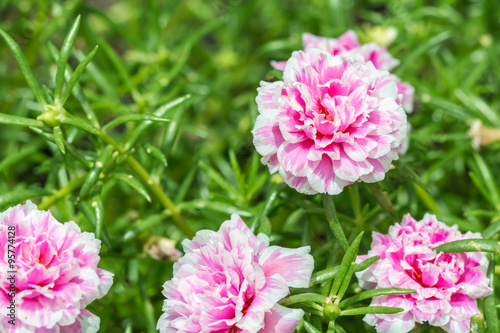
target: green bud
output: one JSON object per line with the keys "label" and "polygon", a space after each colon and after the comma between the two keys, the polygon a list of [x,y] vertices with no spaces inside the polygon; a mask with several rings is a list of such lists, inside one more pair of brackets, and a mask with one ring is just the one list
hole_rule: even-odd
{"label": "green bud", "polygon": [[60,112],[57,111],[53,109],[49,109],[41,114],[41,115],[37,117],[37,119],[43,122],[46,126],[53,127],[60,125],[60,121],[58,116],[60,116]]}
{"label": "green bud", "polygon": [[326,304],[323,309],[323,313],[325,318],[331,321],[336,320],[340,315],[341,310],[340,309],[338,306],[338,305],[331,303],[327,304]]}

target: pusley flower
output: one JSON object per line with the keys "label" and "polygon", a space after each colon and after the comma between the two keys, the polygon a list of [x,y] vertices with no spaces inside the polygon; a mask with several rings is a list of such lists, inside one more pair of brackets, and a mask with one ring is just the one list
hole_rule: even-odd
{"label": "pusley flower", "polygon": [[[5,315],[6,311],[0,311],[1,323],[0,332],[5,333],[21,332],[46,333],[52,332],[69,333],[81,332],[93,333],[98,331],[100,319],[85,309],[88,304],[106,294],[112,284],[112,274],[97,267],[99,260],[100,240],[95,239],[92,233],[82,232],[75,222],[60,223],[47,211],[40,211],[28,200],[25,205],[17,205],[0,214],[0,308],[6,309],[13,298],[15,306],[15,326],[8,322],[13,318]],[[15,251],[15,258],[11,256]],[[9,279],[13,275],[14,279]]]}
{"label": "pusley flower", "polygon": [[174,266],[174,277],[165,283],[163,293],[166,297],[163,308],[164,312],[158,322],[157,327],[162,333],[171,332],[197,333],[201,332],[284,333],[292,333],[298,324],[304,313],[301,309],[289,309],[276,303],[289,293],[289,287],[303,288],[308,286],[313,267],[313,258],[309,253],[310,247],[292,249],[269,245],[269,238],[263,234],[255,236],[238,215],[232,214],[231,220],[225,221],[217,232],[206,230],[198,231],[193,240],[184,240],[182,244],[185,254]]}
{"label": "pusley flower", "polygon": [[403,219],[402,223],[391,226],[387,236],[374,232],[371,248],[367,255],[358,256],[357,263],[375,255],[381,258],[367,269],[356,274],[362,288],[368,289],[383,288],[397,288],[416,289],[415,293],[404,295],[394,295],[374,297],[370,306],[387,306],[404,308],[403,312],[392,314],[369,314],[364,317],[364,321],[376,328],[377,332],[402,333],[410,332],[416,323],[428,322],[430,325],[440,327],[447,332],[465,333],[470,331],[470,318],[479,312],[476,302],[476,298],[484,298],[492,293],[486,273],[488,265],[488,261],[485,255],[479,252],[443,254],[432,249],[442,244],[460,239],[481,238],[481,234],[469,232],[461,235],[456,226],[450,227],[438,221],[434,215],[426,214],[421,221],[417,221],[408,214]]}
{"label": "pusley flower", "polygon": [[286,64],[283,75],[283,81],[267,82],[262,81],[256,100],[259,112],[253,132],[255,148],[263,156],[261,162],[268,166],[271,173],[278,171],[285,182],[301,193],[312,194],[320,193],[337,194],[347,185],[357,181],[376,182],[383,179],[392,161],[398,159],[398,151],[407,134],[407,124],[406,115],[398,99],[396,82],[387,71],[377,70],[371,62],[365,62],[362,57],[354,53],[346,57],[334,56],[324,50],[312,48],[307,51],[295,51]]}

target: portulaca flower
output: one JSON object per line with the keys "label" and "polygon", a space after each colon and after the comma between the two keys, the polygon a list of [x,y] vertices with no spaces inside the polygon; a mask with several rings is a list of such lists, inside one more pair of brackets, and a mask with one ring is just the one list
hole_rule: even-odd
{"label": "portulaca flower", "polygon": [[451,241],[481,237],[480,233],[471,233],[461,234],[456,227],[449,227],[438,221],[435,216],[426,214],[422,221],[417,221],[408,214],[403,219],[402,223],[391,226],[387,236],[374,232],[371,248],[367,255],[358,256],[357,263],[377,255],[381,258],[364,271],[356,273],[361,287],[366,289],[383,288],[398,288],[415,289],[416,293],[405,295],[395,295],[374,297],[370,306],[387,306],[404,308],[404,311],[396,314],[369,314],[364,317],[364,321],[376,328],[377,332],[402,333],[409,332],[416,323],[428,322],[430,325],[440,327],[447,332],[465,333],[470,331],[470,318],[479,312],[475,299],[486,297],[492,293],[486,273],[488,264],[485,254],[479,252],[446,254],[432,250],[437,246]]}
{"label": "portulaca flower", "polygon": [[338,194],[347,185],[357,181],[376,182],[383,179],[393,160],[398,159],[398,152],[407,134],[407,124],[406,115],[398,100],[396,82],[387,71],[377,70],[371,62],[365,62],[361,56],[353,53],[347,57],[334,56],[321,49],[311,49],[294,52],[286,64],[283,75],[283,81],[270,82],[261,82],[256,100],[259,112],[253,132],[255,148],[263,156],[261,162],[268,166],[271,173],[278,171],[285,182],[302,193],[311,194],[321,193]]}
{"label": "portulaca flower", "polygon": [[[5,333],[21,332],[26,333],[76,333],[80,332],[93,333],[98,332],[100,319],[85,309],[88,304],[106,294],[112,284],[112,274],[97,267],[99,260],[100,241],[96,239],[92,233],[82,232],[75,222],[60,223],[47,211],[40,211],[28,200],[25,205],[17,205],[0,214],[0,309],[1,323],[0,332]],[[14,298],[15,310],[11,317],[7,316],[5,311],[11,303],[12,289],[15,289]],[[11,257],[15,246],[15,258]],[[15,325],[9,322],[15,317]]]}
{"label": "portulaca flower", "polygon": [[[392,57],[385,47],[381,46],[374,42],[372,42],[361,45],[358,40],[356,32],[349,30],[337,38],[331,38],[316,36],[306,32],[302,36],[304,51],[313,48],[319,48],[325,50],[332,55],[347,56],[352,53],[357,53],[363,56],[364,60],[371,62],[377,69],[391,71],[399,64],[399,60]],[[391,75],[397,84],[399,99],[405,111],[410,114],[413,110],[414,92],[414,87],[401,81],[396,75]],[[271,62],[273,67],[280,70],[284,70],[286,65],[286,61],[280,62]]]}
{"label": "portulaca flower", "polygon": [[182,244],[185,254],[174,266],[174,277],[165,283],[163,293],[166,297],[163,308],[164,314],[160,317],[157,327],[161,332],[173,332],[196,333],[204,332],[281,333],[292,333],[298,324],[304,313],[299,309],[289,309],[276,303],[289,293],[289,287],[307,288],[313,268],[313,257],[309,255],[310,247],[291,249],[275,246],[269,246],[269,238],[262,234],[255,236],[238,215],[233,214],[230,220],[223,223],[217,232],[206,230],[199,231],[192,240],[184,240]]}

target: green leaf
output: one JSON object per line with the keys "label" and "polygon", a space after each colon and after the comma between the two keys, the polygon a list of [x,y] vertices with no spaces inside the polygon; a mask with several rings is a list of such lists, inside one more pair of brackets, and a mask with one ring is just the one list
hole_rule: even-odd
{"label": "green leaf", "polygon": [[[14,56],[20,67],[23,74],[35,97],[40,104],[44,107],[48,104],[47,103],[43,95],[43,93],[31,69],[25,56],[22,51],[18,45],[7,33],[0,29],[0,34],[3,38],[7,44]],[[30,125],[33,126],[38,126],[36,125]]]}
{"label": "green leaf", "polygon": [[79,193],[79,199],[85,197],[90,191],[97,181],[100,174],[104,166],[111,157],[114,150],[114,146],[108,145],[101,151],[93,167],[90,169],[82,186]]}
{"label": "green leaf", "polygon": [[500,232],[500,221],[497,221],[486,228],[482,233],[483,238],[488,239],[493,237],[498,233]]}
{"label": "green leaf", "polygon": [[[163,117],[167,112],[175,107],[180,105],[185,102],[191,99],[191,95],[187,94],[172,101],[167,103],[159,108],[153,114],[158,117]],[[135,128],[131,133],[128,138],[126,146],[127,149],[133,146],[134,144],[144,131],[154,123],[150,121],[144,121]],[[171,127],[173,122],[172,121],[169,127]]]}
{"label": "green leaf", "polygon": [[235,213],[243,217],[252,217],[253,215],[252,213],[238,208],[230,204],[224,202],[206,199],[201,199],[195,200],[189,202],[179,203],[179,209],[205,209],[216,212],[226,214],[231,214]]}
{"label": "green leaf", "polygon": [[[77,203],[77,206],[90,223],[96,228],[97,228],[97,224],[95,210],[87,201],[81,201]],[[104,243],[109,247],[107,248],[112,248],[107,231],[106,227],[104,226],[103,225],[102,232],[102,239]],[[114,242],[115,244],[115,239]]]}
{"label": "green leaf", "polygon": [[229,152],[229,158],[231,167],[235,175],[235,177],[239,185],[240,189],[240,191],[244,189],[244,178],[242,174],[241,168],[236,157],[236,155],[232,149],[230,149]]}
{"label": "green leaf", "polygon": [[400,160],[393,160],[392,163],[397,169],[401,176],[410,180],[424,190],[425,192],[430,193],[428,189],[427,190],[427,186],[422,180],[408,165],[404,163]]}
{"label": "green leaf", "polygon": [[3,124],[13,125],[20,126],[44,127],[45,126],[43,122],[35,119],[24,117],[18,116],[2,113],[0,113],[0,123]]}
{"label": "green leaf", "polygon": [[340,287],[338,292],[336,294],[338,297],[338,299],[342,299],[346,291],[352,278],[354,272],[354,268],[355,264],[353,260],[350,265],[343,279]]}
{"label": "green leaf", "polygon": [[417,291],[411,289],[389,288],[379,288],[381,289],[376,289],[364,291],[354,296],[348,298],[340,302],[339,306],[342,308],[360,301],[378,296],[387,295],[398,295],[409,294]]}
{"label": "green leaf", "polygon": [[149,202],[151,202],[151,199],[147,191],[140,181],[131,175],[126,174],[122,173],[115,173],[112,177],[123,182],[127,184],[133,188]]}
{"label": "green leaf", "polygon": [[55,86],[54,93],[56,104],[60,103],[60,100],[63,87],[66,67],[71,50],[73,47],[78,29],[80,24],[81,17],[78,15],[74,23],[66,37],[61,48],[57,62],[57,68],[55,80]]}
{"label": "green leaf", "polygon": [[383,191],[382,186],[381,188],[380,182],[376,183],[365,183],[369,188],[376,200],[382,208],[383,209],[390,214],[395,218],[398,219],[397,211],[395,209],[391,202],[387,193],[387,192]]}
{"label": "green leaf", "polygon": [[[318,272],[314,273],[311,278],[310,287],[316,284],[325,282],[334,278],[338,275],[339,266],[334,266]],[[354,272],[358,272],[366,269],[372,264],[380,258],[380,256],[376,256],[369,258],[358,264],[355,263]]]}
{"label": "green leaf", "polygon": [[316,328],[311,324],[308,322],[304,320],[303,323],[304,323],[304,327],[308,333],[321,333],[321,331]]}
{"label": "green leaf", "polygon": [[327,296],[323,295],[314,293],[301,293],[303,294],[294,295],[286,297],[280,300],[278,303],[284,306],[288,306],[292,304],[299,303],[317,303],[324,304],[326,301]]}
{"label": "green leaf", "polygon": [[147,153],[151,155],[162,163],[164,167],[167,167],[168,165],[167,159],[163,152],[157,147],[148,142],[144,142],[143,144],[146,150],[146,154]]}
{"label": "green leaf", "polygon": [[346,279],[350,280],[351,276],[346,276],[349,270],[352,276],[353,271],[354,270],[350,269],[356,259],[357,254],[359,245],[364,232],[361,232],[353,241],[347,250],[339,267],[337,275],[332,285],[332,288],[330,293],[330,297],[337,294],[342,284]]}
{"label": "green leaf", "polygon": [[240,192],[232,185],[218,172],[213,168],[203,161],[201,159],[199,162],[199,166],[207,175],[210,179],[225,191],[226,191],[230,198],[236,201],[241,202],[245,200],[241,196]]}
{"label": "green leaf", "polygon": [[443,244],[433,249],[438,252],[451,253],[474,252],[485,252],[500,253],[500,244],[497,240],[481,239],[464,239]]}
{"label": "green leaf", "polygon": [[130,76],[122,61],[113,48],[107,41],[99,37],[98,38],[98,43],[102,48],[104,52],[115,68],[118,74],[121,78],[121,81],[126,85],[132,96],[135,102],[138,102],[140,98],[140,95],[132,81]]}
{"label": "green leaf", "polygon": [[[484,312],[486,323],[488,333],[496,333],[500,332],[500,326],[498,318],[496,306],[495,293],[490,294],[492,295],[487,296],[484,300]],[[491,288],[494,288],[495,284],[495,263],[493,255],[489,253],[488,258],[490,263],[487,274]]]}
{"label": "green leaf", "polygon": [[163,122],[168,122],[171,120],[147,114],[140,114],[136,113],[138,114],[127,114],[120,116],[106,124],[103,128],[104,131],[108,131],[110,129],[129,121],[140,121]]}
{"label": "green leaf", "polygon": [[65,152],[66,153],[64,141],[64,136],[60,126],[57,126],[53,128],[54,139],[57,146],[64,156]]}
{"label": "green leaf", "polygon": [[194,178],[198,169],[198,164],[196,160],[192,165],[192,166],[188,173],[184,176],[181,184],[180,187],[178,187],[176,195],[174,201],[177,204],[181,203],[184,199],[186,195],[191,188]]}
{"label": "green leaf", "polygon": [[361,315],[370,314],[391,314],[398,313],[404,311],[404,309],[400,308],[389,307],[381,306],[372,306],[368,307],[364,307],[352,309],[345,310],[341,311],[341,312],[340,316]]}
{"label": "green leaf", "polygon": [[272,69],[274,70],[270,70],[266,75],[266,77],[265,81],[282,81],[283,79],[283,71],[276,69]]}
{"label": "green leaf", "polygon": [[93,125],[88,122],[81,119],[70,117],[62,117],[60,121],[61,123],[66,124],[72,125],[76,127],[78,127],[88,132],[96,135],[100,135],[100,133],[98,129],[96,129]]}
{"label": "green leaf", "polygon": [[[81,163],[87,168],[90,169],[92,166],[92,162],[91,162],[84,157],[74,146],[66,141],[64,142],[65,148],[69,154]],[[39,128],[35,127],[29,127],[32,131],[41,136],[46,140],[55,143],[55,140],[54,135]]]}
{"label": "green leaf", "polygon": [[325,209],[326,218],[335,237],[344,251],[348,249],[349,245],[341,225],[336,212],[336,208],[333,199],[330,195],[325,193],[323,196],[323,205]]}
{"label": "green leaf", "polygon": [[486,187],[491,198],[492,203],[495,207],[497,211],[500,211],[500,193],[498,189],[495,178],[492,173],[490,169],[483,159],[478,153],[474,154],[474,159],[484,181],[483,183]]}
{"label": "green leaf", "polygon": [[443,42],[448,39],[453,35],[451,31],[445,31],[441,33],[432,37],[426,41],[420,44],[417,48],[413,49],[410,53],[406,55],[401,65],[396,69],[395,74],[402,78],[404,73],[409,65],[414,63],[418,58],[427,52],[427,51]]}
{"label": "green leaf", "polygon": [[51,193],[51,192],[45,189],[40,189],[34,188],[36,189],[17,189],[10,191],[6,193],[0,194],[0,207],[6,207],[17,204],[24,200],[31,199],[44,196]]}
{"label": "green leaf", "polygon": [[11,166],[14,165],[32,155],[36,153],[39,149],[40,144],[37,141],[33,140],[34,142],[33,144],[27,147],[25,147],[17,152],[9,154],[2,159],[0,163],[0,173],[2,172]]}
{"label": "green leaf", "polygon": [[66,101],[69,97],[74,87],[77,83],[80,77],[87,66],[93,58],[98,50],[98,46],[96,46],[81,62],[77,67],[71,77],[65,88],[60,101],[61,105],[64,105]]}
{"label": "green leaf", "polygon": [[102,232],[104,224],[104,208],[102,200],[100,195],[97,195],[92,198],[92,204],[91,204],[93,208],[95,217],[95,237],[100,240],[102,236]]}
{"label": "green leaf", "polygon": [[[93,110],[90,106],[83,93],[78,82],[75,82],[71,92],[79,102],[82,109],[85,113],[87,117],[87,119],[91,121],[95,128],[100,128],[99,123]],[[53,44],[49,42],[48,44],[48,48],[51,55],[56,62],[59,58],[59,54],[56,48]],[[67,67],[65,72],[66,80],[71,82],[72,75],[72,71],[70,67]],[[82,54],[82,56],[82,62],[84,59]]]}

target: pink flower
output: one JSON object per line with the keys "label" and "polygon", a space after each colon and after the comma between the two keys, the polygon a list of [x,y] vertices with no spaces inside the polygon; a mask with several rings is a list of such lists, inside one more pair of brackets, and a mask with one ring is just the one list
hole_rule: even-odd
{"label": "pink flower", "polygon": [[[6,311],[2,311],[0,333],[31,332],[43,333],[56,332],[65,333],[84,332],[98,332],[100,319],[84,309],[93,300],[103,297],[111,287],[113,274],[98,268],[100,241],[95,239],[93,234],[81,231],[75,222],[60,223],[47,211],[40,211],[29,200],[25,205],[17,205],[0,214],[0,307],[4,310],[10,305],[14,287],[15,325],[8,323],[12,319],[6,315]],[[9,260],[15,247],[15,262]],[[15,276],[10,280],[6,279]]]}
{"label": "pink flower", "polygon": [[373,232],[372,248],[368,253],[357,258],[358,263],[366,259],[377,255],[382,257],[365,271],[356,273],[361,286],[366,289],[383,288],[400,288],[415,289],[416,293],[405,295],[395,295],[374,297],[371,306],[384,306],[399,307],[404,309],[402,313],[381,315],[373,314],[365,316],[364,321],[376,328],[378,332],[393,332],[402,333],[409,332],[416,323],[429,322],[430,325],[441,327],[447,332],[462,333],[469,332],[470,318],[479,312],[476,303],[476,299],[486,297],[492,293],[486,273],[488,262],[484,254],[479,252],[446,254],[432,250],[435,247],[448,242],[462,239],[481,238],[480,233],[471,233],[461,234],[456,227],[449,227],[438,221],[434,215],[426,214],[422,221],[416,221],[408,214],[403,219],[402,223],[390,227],[388,236]]}
{"label": "pink flower", "polygon": [[275,246],[269,246],[269,238],[262,234],[255,236],[238,215],[233,214],[230,220],[223,223],[218,232],[207,230],[198,231],[193,240],[183,240],[184,255],[174,266],[174,277],[165,283],[163,293],[167,298],[163,305],[164,314],[160,317],[157,327],[161,332],[182,332],[186,333],[227,332],[292,333],[303,315],[303,311],[299,309],[289,309],[276,303],[289,293],[289,287],[303,288],[308,286],[313,267],[313,258],[309,253],[310,247],[291,249]]}
{"label": "pink flower", "polygon": [[283,81],[269,82],[261,82],[256,100],[259,112],[253,132],[255,148],[263,157],[260,161],[268,166],[271,173],[278,171],[286,183],[301,193],[312,194],[318,193],[339,194],[346,185],[357,181],[376,182],[383,179],[393,160],[398,159],[398,150],[406,136],[406,115],[398,101],[396,83],[388,72],[377,70],[372,63],[364,61],[359,55],[353,54],[347,57],[333,56],[321,49],[309,49],[311,50],[294,52],[287,62],[283,75]]}
{"label": "pink flower", "polygon": [[[361,54],[366,62],[371,61],[376,69],[390,71],[399,65],[399,61],[391,56],[385,47],[381,46],[374,42],[361,45],[354,31],[349,30],[341,36],[337,38],[329,38],[317,36],[306,32],[302,36],[304,50],[308,50],[312,48],[319,48],[325,50],[332,55],[347,56],[353,53]],[[397,82],[398,94],[401,94],[400,99],[404,109],[407,113],[413,112],[413,103],[414,89],[411,85],[401,82],[394,74],[393,77]],[[271,62],[273,67],[280,70],[284,70],[287,61],[279,62]]]}

